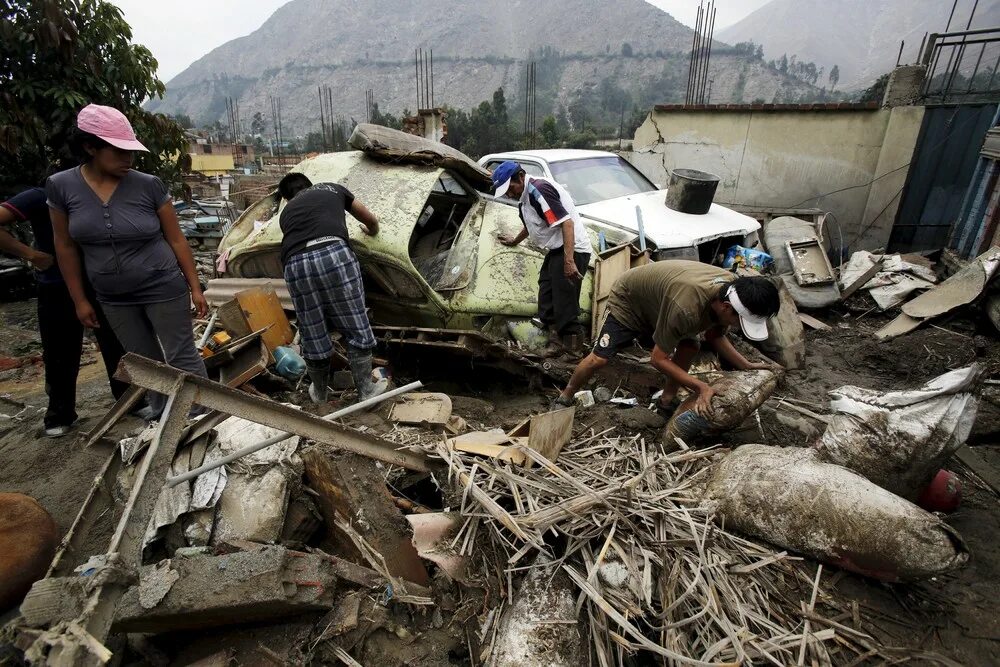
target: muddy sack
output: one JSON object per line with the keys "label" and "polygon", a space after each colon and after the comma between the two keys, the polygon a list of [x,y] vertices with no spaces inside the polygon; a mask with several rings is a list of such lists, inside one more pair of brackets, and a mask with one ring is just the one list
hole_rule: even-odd
{"label": "muddy sack", "polygon": [[970,553],[956,531],[933,515],[843,467],[821,461],[816,450],[809,448],[784,448],[748,444],[733,451],[715,465],[702,501],[715,513],[715,521],[725,527],[836,566],[888,582],[918,580],[936,576],[966,564]]}
{"label": "muddy sack", "polygon": [[957,449],[967,440],[976,418],[978,400],[973,392],[980,369],[977,364],[939,376],[917,390],[881,392],[850,386],[842,387],[831,392],[830,406],[834,414],[826,430],[816,445],[822,460],[844,466],[862,475],[879,486],[910,500],[914,500]]}
{"label": "muddy sack", "polygon": [[679,438],[687,444],[734,429],[741,424],[768,399],[777,387],[779,377],[775,372],[764,370],[744,371],[717,372],[711,374],[715,379],[706,382],[717,392],[712,400],[713,414],[709,417],[703,417],[693,410],[698,395],[692,395],[681,404],[664,429],[663,444],[670,448],[676,447],[675,438]]}

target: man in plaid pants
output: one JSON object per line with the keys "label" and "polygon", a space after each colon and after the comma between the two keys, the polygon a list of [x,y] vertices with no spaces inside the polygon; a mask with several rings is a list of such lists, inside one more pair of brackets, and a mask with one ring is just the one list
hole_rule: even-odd
{"label": "man in plaid pants", "polygon": [[302,352],[311,381],[308,394],[317,405],[326,401],[332,354],[331,330],[339,332],[346,343],[349,365],[361,401],[382,394],[387,388],[387,380],[372,381],[372,351],[376,343],[367,314],[359,262],[350,247],[346,219],[347,211],[361,223],[364,233],[373,236],[378,232],[378,219],[342,185],[331,183],[314,184],[302,173],[290,173],[279,182],[278,192],[287,202],[280,215],[279,222],[283,235],[281,250],[284,275],[296,313]]}

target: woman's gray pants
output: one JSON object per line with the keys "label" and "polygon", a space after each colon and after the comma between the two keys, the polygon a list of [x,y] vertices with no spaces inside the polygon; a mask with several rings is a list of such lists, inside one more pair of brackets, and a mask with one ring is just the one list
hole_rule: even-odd
{"label": "woman's gray pants", "polygon": [[[105,314],[123,348],[128,352],[132,352],[156,361],[164,362],[173,367],[203,377],[208,377],[203,359],[195,347],[190,310],[190,297],[186,295],[166,302],[136,305],[101,304]],[[156,416],[161,415],[166,403],[166,396],[155,392],[148,392],[148,403]]]}

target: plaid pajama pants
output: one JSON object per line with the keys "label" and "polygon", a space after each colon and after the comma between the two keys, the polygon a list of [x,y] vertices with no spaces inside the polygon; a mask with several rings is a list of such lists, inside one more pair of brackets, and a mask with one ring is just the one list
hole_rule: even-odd
{"label": "plaid pajama pants", "polygon": [[284,267],[284,275],[296,314],[303,358],[311,360],[328,359],[334,354],[330,334],[335,331],[340,333],[348,345],[363,350],[374,348],[377,344],[366,311],[364,288],[358,260],[345,241],[336,241],[317,249],[303,251],[292,256]]}

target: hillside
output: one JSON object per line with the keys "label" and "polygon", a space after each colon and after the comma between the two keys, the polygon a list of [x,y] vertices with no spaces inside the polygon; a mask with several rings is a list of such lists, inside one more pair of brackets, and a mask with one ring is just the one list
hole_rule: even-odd
{"label": "hillside", "polygon": [[[828,85],[827,75],[835,64],[840,68],[839,90],[863,89],[895,65],[901,40],[906,40],[903,62],[916,62],[918,49],[926,32],[944,32],[953,3],[945,0],[773,0],[739,22],[719,32],[718,38],[728,43],[753,42],[763,45],[765,58],[769,60],[796,55],[799,61],[813,61],[827,72],[817,84]],[[1000,0],[980,0],[972,28],[1000,26]],[[959,0],[951,30],[965,29],[974,0]]]}
{"label": "hillside", "polygon": [[[381,109],[396,113],[416,107],[413,52],[417,47],[434,48],[435,102],[459,108],[472,108],[503,86],[512,105],[520,96],[524,64],[530,52],[546,47],[555,63],[548,91],[538,90],[540,115],[570,105],[576,97],[609,81],[629,94],[637,105],[682,101],[692,31],[644,0],[550,0],[541,4],[521,0],[493,5],[455,0],[414,0],[403,4],[389,0],[294,0],[278,10],[260,29],[213,50],[167,84],[167,96],[148,105],[152,111],[190,115],[198,124],[225,118],[225,98],[239,98],[242,118],[249,119],[257,110],[270,117],[269,96],[281,96],[286,137],[319,129],[317,85],[333,87],[335,116],[364,118],[365,90],[372,88]],[[721,53],[712,62],[719,79],[713,86],[713,101],[734,102],[762,97],[770,101],[778,94],[796,98],[816,93],[812,87],[762,67],[743,63],[742,58]],[[747,69],[742,83],[735,73]]]}

